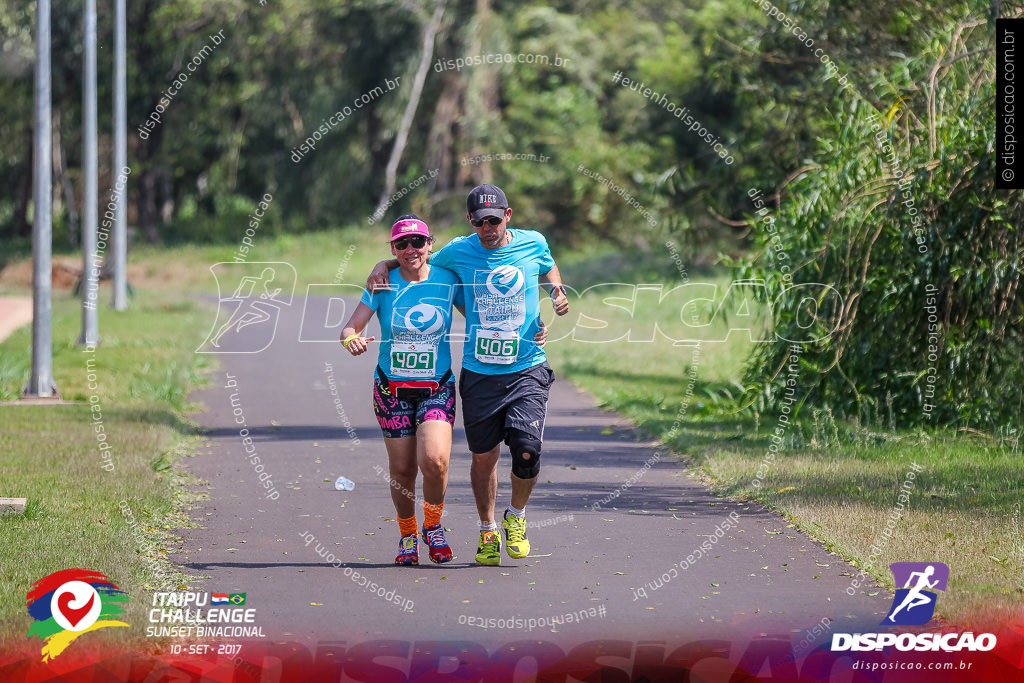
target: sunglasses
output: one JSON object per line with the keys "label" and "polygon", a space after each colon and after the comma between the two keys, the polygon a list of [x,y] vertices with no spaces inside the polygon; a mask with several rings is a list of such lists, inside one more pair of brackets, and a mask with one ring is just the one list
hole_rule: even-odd
{"label": "sunglasses", "polygon": [[485,222],[492,226],[496,226],[501,224],[504,219],[503,217],[499,218],[499,217],[490,216],[482,219],[471,219],[471,224],[475,227],[482,227]]}
{"label": "sunglasses", "polygon": [[404,251],[410,244],[413,248],[418,249],[423,248],[430,238],[420,235],[414,235],[416,236],[404,237],[399,238],[392,242],[392,246],[398,251]]}

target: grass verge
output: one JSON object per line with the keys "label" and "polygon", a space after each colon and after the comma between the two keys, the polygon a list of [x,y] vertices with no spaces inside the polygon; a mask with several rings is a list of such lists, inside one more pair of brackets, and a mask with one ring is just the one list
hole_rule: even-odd
{"label": "grass verge", "polygon": [[[98,310],[102,342],[92,353],[75,344],[80,328],[80,305],[65,293],[55,293],[53,305],[53,373],[66,403],[62,405],[0,405],[4,428],[0,434],[0,495],[28,498],[27,514],[0,516],[0,639],[21,647],[30,622],[24,608],[26,591],[35,581],[55,571],[72,567],[96,569],[106,574],[134,599],[128,602],[129,623],[145,622],[145,590],[174,588],[187,580],[164,557],[175,550],[175,540],[168,529],[188,527],[186,475],[172,467],[177,458],[190,450],[189,442],[201,437],[183,417],[189,389],[198,384],[205,357],[193,353],[201,338],[203,312],[196,304],[140,291],[128,311],[117,313],[102,305]],[[0,400],[10,401],[18,397],[29,375],[31,330],[24,326],[0,345]],[[104,637],[130,641],[141,636],[136,629],[114,629]]]}

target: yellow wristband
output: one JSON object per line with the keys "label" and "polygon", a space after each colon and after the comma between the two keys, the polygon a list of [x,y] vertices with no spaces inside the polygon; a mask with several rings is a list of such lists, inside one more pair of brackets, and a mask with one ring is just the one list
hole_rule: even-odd
{"label": "yellow wristband", "polygon": [[360,336],[357,332],[345,338],[342,342],[345,348],[348,349],[349,347],[349,343]]}

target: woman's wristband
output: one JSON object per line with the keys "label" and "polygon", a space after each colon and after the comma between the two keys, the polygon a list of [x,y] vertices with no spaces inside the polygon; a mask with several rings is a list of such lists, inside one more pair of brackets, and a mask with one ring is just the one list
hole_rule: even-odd
{"label": "woman's wristband", "polygon": [[349,343],[353,340],[359,338],[360,335],[358,333],[354,333],[345,338],[342,342],[347,351],[349,348]]}

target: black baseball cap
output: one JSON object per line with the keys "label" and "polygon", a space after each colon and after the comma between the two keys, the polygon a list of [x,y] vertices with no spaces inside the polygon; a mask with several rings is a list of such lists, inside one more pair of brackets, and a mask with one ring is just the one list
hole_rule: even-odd
{"label": "black baseball cap", "polygon": [[467,198],[467,210],[471,218],[475,220],[490,216],[499,217],[504,217],[508,204],[505,194],[499,187],[488,184],[484,184],[476,187],[470,192]]}

